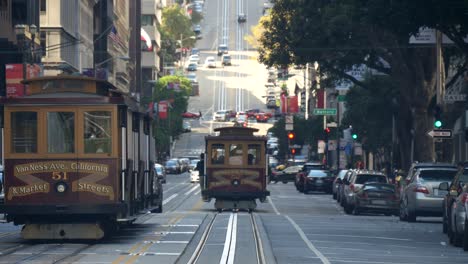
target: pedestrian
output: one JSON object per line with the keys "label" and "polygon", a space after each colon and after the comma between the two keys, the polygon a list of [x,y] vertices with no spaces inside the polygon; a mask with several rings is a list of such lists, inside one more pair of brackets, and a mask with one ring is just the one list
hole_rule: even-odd
{"label": "pedestrian", "polygon": [[[204,153],[201,153],[200,156],[200,160],[197,162],[196,169],[198,171],[199,177],[199,181],[202,192],[204,190],[205,178],[205,172]],[[204,198],[202,193],[203,200],[206,200],[205,197]]]}
{"label": "pedestrian", "polygon": [[199,111],[199,117],[197,118],[202,119],[204,119],[202,117],[202,113],[200,109]]}

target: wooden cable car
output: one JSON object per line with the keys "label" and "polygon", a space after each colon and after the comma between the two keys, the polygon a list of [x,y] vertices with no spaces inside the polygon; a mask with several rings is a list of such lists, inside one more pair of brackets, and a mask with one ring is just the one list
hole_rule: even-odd
{"label": "wooden cable car", "polygon": [[265,203],[266,198],[270,193],[266,188],[267,182],[266,178],[268,161],[266,153],[266,146],[267,138],[263,136],[256,136],[252,133],[259,131],[255,128],[232,126],[234,127],[227,127],[217,128],[213,131],[219,132],[219,136],[205,136],[206,145],[205,166],[205,179],[202,185],[202,195],[204,200],[209,202],[211,198],[216,198],[215,207],[219,212],[225,209],[244,209],[251,211],[256,208],[256,198]]}
{"label": "wooden cable car", "polygon": [[153,210],[159,213],[162,209],[162,190],[160,178],[154,172],[155,151],[151,117],[139,108],[138,103],[124,93],[120,92],[108,82],[86,77],[70,76],[50,76],[36,78],[25,81],[29,86],[28,96],[13,98],[3,98],[2,107],[4,138],[3,154],[5,195],[4,204],[0,206],[0,212],[5,214],[7,221],[18,225],[23,224],[22,236],[26,239],[100,239],[108,232],[114,231],[121,222],[131,222],[142,212]]}

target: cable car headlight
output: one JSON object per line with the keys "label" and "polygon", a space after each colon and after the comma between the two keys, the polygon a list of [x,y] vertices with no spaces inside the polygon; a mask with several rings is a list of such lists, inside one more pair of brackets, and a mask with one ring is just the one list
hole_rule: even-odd
{"label": "cable car headlight", "polygon": [[55,187],[56,191],[59,193],[64,193],[68,188],[67,184],[64,182],[60,182],[56,184]]}
{"label": "cable car headlight", "polygon": [[241,185],[240,184],[240,180],[236,179],[235,178],[232,182],[232,185],[237,186]]}

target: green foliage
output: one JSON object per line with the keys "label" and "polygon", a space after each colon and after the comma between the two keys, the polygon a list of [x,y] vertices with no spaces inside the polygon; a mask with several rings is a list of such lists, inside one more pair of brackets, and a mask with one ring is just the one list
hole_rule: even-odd
{"label": "green foliage", "polygon": [[392,135],[392,115],[398,111],[397,106],[392,103],[398,96],[398,89],[388,76],[368,76],[365,81],[367,87],[372,87],[372,89],[367,89],[357,86],[352,87],[346,96],[346,111],[343,116],[342,123],[343,127],[353,126],[353,133],[358,135],[358,140],[364,143],[364,146],[367,150],[375,152],[380,149],[385,149],[389,151],[391,149]]}
{"label": "green foliage", "polygon": [[[154,135],[156,139],[156,149],[160,152],[165,153],[170,149],[169,142],[170,137],[176,137],[183,133],[182,124],[182,119],[181,114],[187,110],[188,104],[188,99],[191,92],[191,84],[189,80],[182,76],[164,76],[158,80],[158,81],[155,85],[153,93],[153,102],[158,102],[166,100],[170,102],[170,106],[168,110],[168,119],[157,119],[154,125]],[[167,89],[169,83],[178,83],[181,91],[176,91],[173,89]]]}

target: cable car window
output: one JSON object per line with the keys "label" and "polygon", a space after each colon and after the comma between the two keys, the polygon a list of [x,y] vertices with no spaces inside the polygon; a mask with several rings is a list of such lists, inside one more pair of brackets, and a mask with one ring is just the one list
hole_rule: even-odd
{"label": "cable car window", "polygon": [[12,149],[10,150],[14,153],[37,153],[37,126],[38,116],[37,112],[11,112],[11,143]]}
{"label": "cable car window", "polygon": [[261,160],[261,145],[259,144],[249,144],[248,147],[248,165],[259,165]]}
{"label": "cable car window", "polygon": [[84,113],[84,135],[85,153],[111,153],[112,140],[111,122],[112,120],[110,111],[89,111]]}
{"label": "cable car window", "polygon": [[75,145],[74,147],[75,137],[74,133],[75,125],[75,114],[72,112],[47,112],[47,145],[49,153],[75,153]]}
{"label": "cable car window", "polygon": [[241,144],[231,144],[229,148],[229,165],[243,165],[243,145]]}
{"label": "cable car window", "polygon": [[225,150],[224,144],[213,144],[211,147],[211,163],[214,164],[224,164]]}

